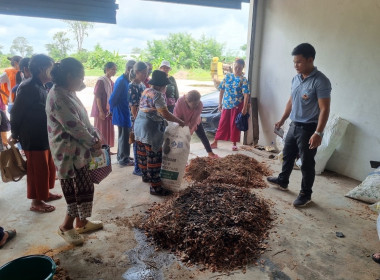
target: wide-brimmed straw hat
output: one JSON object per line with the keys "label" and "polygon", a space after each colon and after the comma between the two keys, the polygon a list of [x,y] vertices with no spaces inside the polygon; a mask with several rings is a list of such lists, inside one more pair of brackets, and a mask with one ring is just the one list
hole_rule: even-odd
{"label": "wide-brimmed straw hat", "polygon": [[152,78],[148,83],[155,86],[165,86],[172,83],[170,81],[167,77],[167,74],[164,72],[160,70],[154,70],[152,74]]}

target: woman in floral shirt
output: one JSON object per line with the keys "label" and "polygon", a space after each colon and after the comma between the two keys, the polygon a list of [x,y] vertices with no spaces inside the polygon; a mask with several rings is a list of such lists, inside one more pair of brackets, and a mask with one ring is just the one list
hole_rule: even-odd
{"label": "woman in floral shirt", "polygon": [[220,140],[229,141],[233,142],[232,150],[236,152],[237,148],[236,143],[240,141],[240,130],[236,126],[235,121],[236,117],[240,112],[244,115],[247,114],[249,101],[250,93],[247,79],[243,75],[243,71],[245,64],[244,59],[239,59],[235,61],[234,68],[234,73],[230,73],[226,75],[219,87],[220,92],[219,101],[219,111],[222,111],[220,120],[214,141],[211,145],[212,148],[217,148],[217,141]]}
{"label": "woman in floral shirt", "polygon": [[143,174],[142,177],[143,182],[150,183],[150,194],[163,196],[171,193],[162,187],[160,175],[162,160],[162,147],[164,140],[164,132],[167,124],[166,120],[176,122],[182,126],[184,126],[184,122],[169,112],[162,93],[165,92],[166,87],[170,82],[165,73],[159,70],[155,70],[149,83],[152,87],[145,90],[142,94],[140,102],[139,111],[135,123],[134,132],[135,130],[135,137],[138,147],[138,152],[137,150],[139,166]]}
{"label": "woman in floral shirt", "polygon": [[[54,85],[49,94],[46,105],[47,123],[49,142],[57,172],[67,204],[67,213],[63,222],[59,228],[58,233],[61,236],[68,242],[74,245],[78,245],[83,243],[83,237],[78,234],[102,228],[102,221],[93,222],[86,220],[91,216],[94,191],[94,185],[90,178],[88,167],[92,155],[97,155],[101,149],[101,145],[92,125],[91,125],[85,108],[76,95],[76,91],[83,89],[84,70],[82,64],[74,58],[67,58],[55,64],[51,74],[53,78]],[[76,219],[76,230],[73,226]]]}

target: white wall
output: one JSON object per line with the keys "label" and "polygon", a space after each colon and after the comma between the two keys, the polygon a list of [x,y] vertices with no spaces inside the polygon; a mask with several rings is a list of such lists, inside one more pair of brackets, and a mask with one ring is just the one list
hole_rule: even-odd
{"label": "white wall", "polygon": [[259,68],[254,70],[259,71],[258,84],[258,89],[260,124],[260,144],[270,144],[275,138],[273,131],[273,124],[280,119],[290,94],[291,79],[296,73],[293,67],[291,52],[294,47],[300,43],[309,42],[315,47],[316,53],[315,65],[329,78],[332,84],[332,95],[331,112],[345,118],[351,123],[347,130],[344,140],[333,155],[328,164],[328,169],[359,180],[363,180],[371,170],[369,160],[380,160],[380,0],[265,0],[263,32]]}

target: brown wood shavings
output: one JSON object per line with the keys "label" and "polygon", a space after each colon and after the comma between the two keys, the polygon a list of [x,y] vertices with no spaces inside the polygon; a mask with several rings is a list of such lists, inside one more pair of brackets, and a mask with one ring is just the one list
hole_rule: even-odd
{"label": "brown wood shavings", "polygon": [[149,211],[149,215],[142,225],[148,237],[152,237],[159,247],[173,251],[188,265],[199,264],[214,271],[226,271],[243,267],[262,254],[267,246],[264,242],[272,221],[267,203],[245,189],[230,185],[198,183],[177,194],[166,202],[154,205]]}
{"label": "brown wood shavings", "polygon": [[264,188],[268,186],[263,179],[263,176],[271,175],[271,170],[263,164],[248,156],[240,154],[235,155],[231,155],[221,158],[198,157],[192,160],[186,169],[186,177],[197,182],[212,183],[218,183],[231,184],[246,188]]}

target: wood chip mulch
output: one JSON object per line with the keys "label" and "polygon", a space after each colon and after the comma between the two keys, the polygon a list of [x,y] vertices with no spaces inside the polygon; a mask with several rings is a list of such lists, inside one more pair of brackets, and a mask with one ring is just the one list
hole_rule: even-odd
{"label": "wood chip mulch", "polygon": [[[149,210],[149,214],[141,226],[149,237],[153,238],[158,247],[171,250],[189,265],[198,264],[214,271],[227,271],[239,268],[244,268],[261,254],[267,246],[265,241],[272,221],[268,204],[262,199],[251,193],[248,189],[225,184],[197,183],[177,194],[162,204],[156,204]],[[243,162],[239,160],[242,166]]]}
{"label": "wood chip mulch", "polygon": [[267,176],[271,175],[271,171],[266,165],[259,162],[253,158],[242,154],[235,155],[231,155],[221,158],[198,157],[190,161],[190,163],[187,167],[185,177],[196,182],[211,183],[218,183],[231,184],[245,188],[264,188],[268,186],[263,179],[263,176]]}

